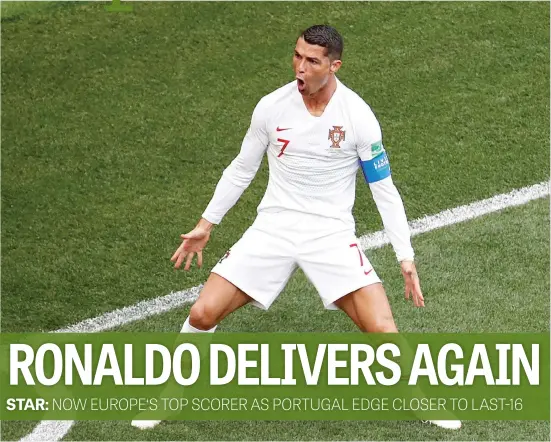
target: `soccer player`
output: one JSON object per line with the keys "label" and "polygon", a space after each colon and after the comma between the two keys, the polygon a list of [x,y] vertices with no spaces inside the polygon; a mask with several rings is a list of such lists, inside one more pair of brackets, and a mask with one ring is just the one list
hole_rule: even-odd
{"label": "soccer player", "polygon": [[[343,38],[333,27],[316,24],[304,31],[297,40],[293,58],[295,80],[262,98],[255,108],[239,154],[224,171],[211,200],[195,228],[182,236],[182,242],[171,259],[179,269],[185,260],[184,270],[189,270],[195,255],[198,265],[202,266],[202,253],[213,229],[236,202],[253,179],[265,154],[269,164],[269,182],[254,223],[214,267],[181,330],[190,333],[213,332],[222,319],[248,302],[267,310],[283,289],[297,267],[301,268],[318,292],[326,309],[342,309],[363,332],[397,332],[385,291],[355,234],[355,223],[352,215],[357,170],[361,167],[397,257],[405,283],[405,299],[411,299],[416,307],[424,307],[424,301],[415,264],[409,229],[402,200],[392,180],[390,166],[382,141],[381,129],[375,115],[362,98],[339,81],[335,75],[342,65]],[[430,421],[445,428],[460,428],[460,421]],[[132,421],[139,428],[151,428],[160,421]]]}

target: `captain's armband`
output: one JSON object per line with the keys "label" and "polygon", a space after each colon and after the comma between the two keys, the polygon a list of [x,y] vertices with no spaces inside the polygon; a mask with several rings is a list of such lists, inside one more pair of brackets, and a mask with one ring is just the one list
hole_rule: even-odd
{"label": "captain's armband", "polygon": [[366,161],[360,161],[360,162],[365,179],[367,183],[373,183],[381,180],[391,176],[391,171],[389,161],[387,155],[384,150],[382,153],[371,159]]}

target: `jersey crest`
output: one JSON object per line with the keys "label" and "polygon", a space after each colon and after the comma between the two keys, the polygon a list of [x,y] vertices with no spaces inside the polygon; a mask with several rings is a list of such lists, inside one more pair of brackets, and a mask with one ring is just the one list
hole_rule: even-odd
{"label": "jersey crest", "polygon": [[333,126],[333,129],[329,129],[329,134],[328,138],[332,143],[331,147],[334,148],[340,148],[340,142],[345,140],[345,131],[341,128],[344,126]]}

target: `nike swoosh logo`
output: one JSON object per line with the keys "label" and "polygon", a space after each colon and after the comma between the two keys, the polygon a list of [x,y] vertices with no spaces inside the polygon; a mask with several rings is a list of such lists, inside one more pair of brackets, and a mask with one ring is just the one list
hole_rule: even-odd
{"label": "nike swoosh logo", "polygon": [[368,275],[372,272],[373,268],[368,271],[366,272],[365,270],[364,273],[366,275]]}
{"label": "nike swoosh logo", "polygon": [[278,131],[283,131],[293,129],[291,128],[282,128],[278,127],[277,126],[276,131],[280,132]]}

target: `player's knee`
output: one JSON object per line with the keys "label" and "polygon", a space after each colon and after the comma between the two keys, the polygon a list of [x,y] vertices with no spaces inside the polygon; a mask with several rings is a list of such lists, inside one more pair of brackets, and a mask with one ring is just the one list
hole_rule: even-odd
{"label": "player's knee", "polygon": [[190,313],[190,323],[192,326],[201,330],[208,330],[212,328],[217,325],[218,316],[216,310],[207,304],[199,301],[192,306]]}

